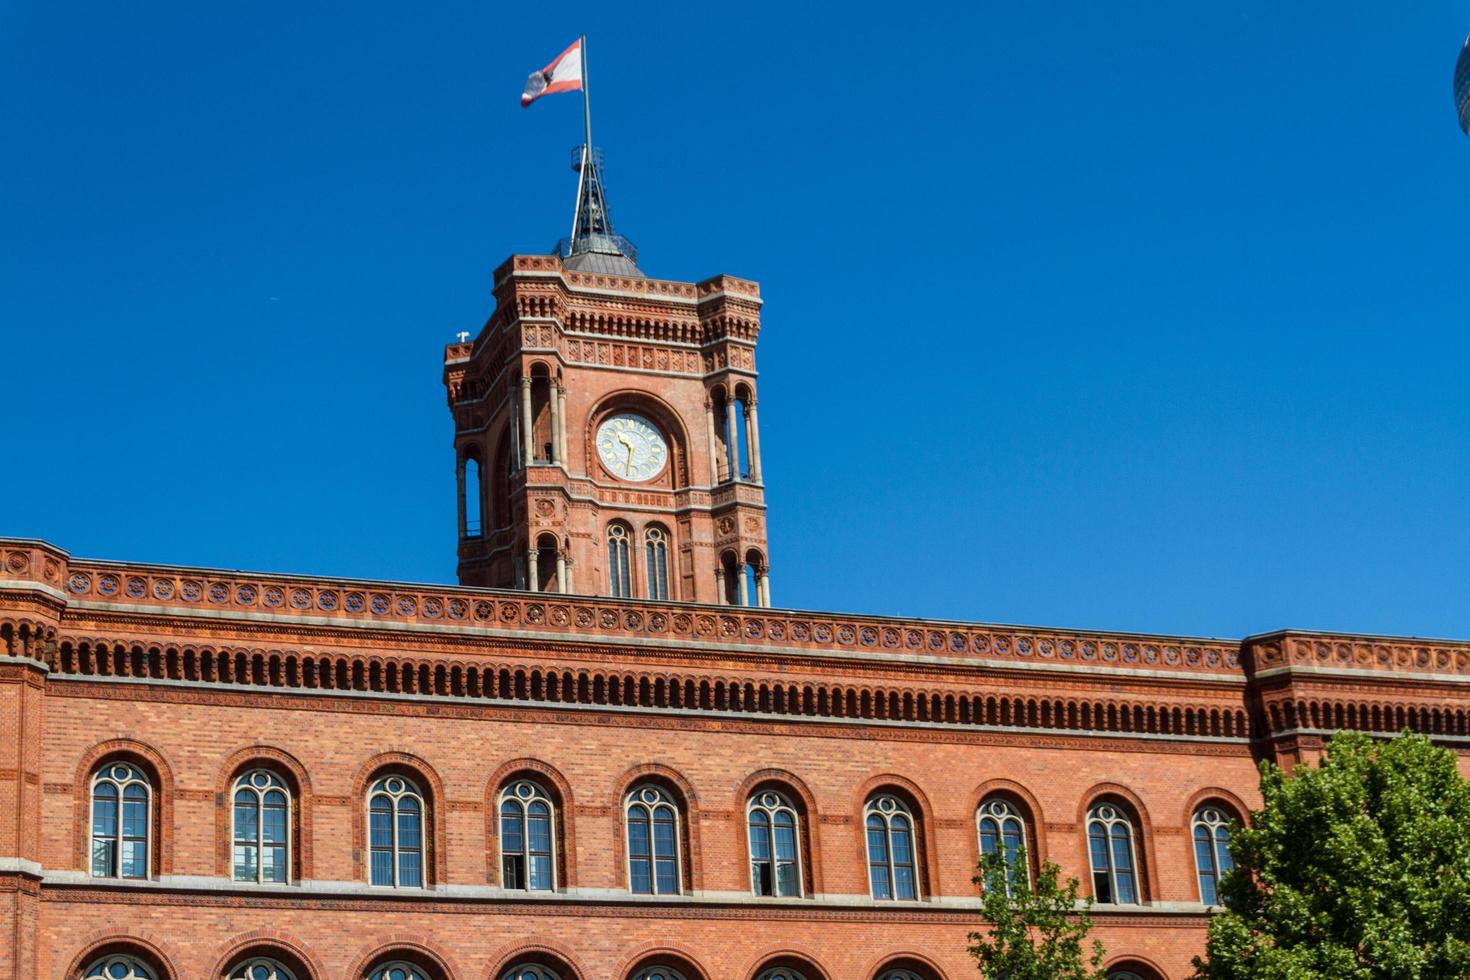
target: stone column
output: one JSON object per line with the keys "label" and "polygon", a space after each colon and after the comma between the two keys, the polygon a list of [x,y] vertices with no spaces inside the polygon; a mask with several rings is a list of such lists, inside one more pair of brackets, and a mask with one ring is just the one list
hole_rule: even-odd
{"label": "stone column", "polygon": [[716,433],[713,399],[706,399],[706,413],[708,433],[711,487],[716,486],[721,482],[721,462]]}
{"label": "stone column", "polygon": [[507,397],[507,407],[509,423],[510,441],[510,464],[512,471],[520,469],[523,453],[521,446],[519,413],[515,387],[511,387],[510,392]]}
{"label": "stone column", "polygon": [[524,466],[529,467],[534,459],[534,430],[532,420],[532,382],[530,376],[523,376],[520,381],[520,387],[522,447],[522,460]]}
{"label": "stone column", "polygon": [[527,553],[527,578],[526,591],[539,591],[539,570],[538,565],[539,557],[537,548],[533,546]]}
{"label": "stone column", "polygon": [[727,447],[729,471],[729,478],[732,482],[740,480],[738,434],[738,423],[739,401],[732,396],[727,402]]}
{"label": "stone column", "polygon": [[568,557],[565,559],[566,571],[566,586],[563,591],[570,594],[574,594],[574,587],[573,580],[575,563],[574,559]]}
{"label": "stone column", "polygon": [[562,418],[560,401],[559,388],[554,381],[548,380],[548,400],[552,432],[551,437],[551,463],[559,465],[563,462],[562,445]]}
{"label": "stone column", "polygon": [[723,562],[716,566],[715,574],[717,590],[717,602],[722,605],[727,604],[727,595]]}
{"label": "stone column", "polygon": [[465,494],[465,459],[461,457],[457,460],[456,473],[458,496],[458,531],[460,540],[464,540],[467,535],[467,512]]}
{"label": "stone column", "polygon": [[566,436],[567,430],[566,397],[566,388],[559,384],[555,387],[556,399],[559,404],[559,424],[558,447],[561,461],[564,465],[568,463],[567,440]]}
{"label": "stone column", "polygon": [[758,577],[758,601],[760,606],[768,608],[771,606],[770,583],[770,573],[769,566],[761,571]]}
{"label": "stone column", "polygon": [[556,568],[558,587],[558,591],[564,594],[569,592],[567,584],[567,571],[568,565],[566,556],[564,551],[559,549],[557,553],[556,562]]}
{"label": "stone column", "polygon": [[759,439],[756,402],[752,400],[747,406],[746,421],[747,440],[750,465],[750,478],[752,482],[762,483],[761,471]]}
{"label": "stone column", "polygon": [[738,603],[742,606],[750,606],[749,588],[746,573],[747,566],[745,562],[741,562],[736,565],[736,573],[738,577]]}

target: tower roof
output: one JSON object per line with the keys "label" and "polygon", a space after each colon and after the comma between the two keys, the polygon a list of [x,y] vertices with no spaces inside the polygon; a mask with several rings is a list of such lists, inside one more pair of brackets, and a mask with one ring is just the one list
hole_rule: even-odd
{"label": "tower roof", "polygon": [[585,144],[572,149],[571,162],[572,170],[580,175],[571,236],[558,241],[554,250],[568,269],[589,273],[633,277],[645,277],[637,265],[637,250],[631,241],[615,232],[608,208],[601,174],[602,152]]}

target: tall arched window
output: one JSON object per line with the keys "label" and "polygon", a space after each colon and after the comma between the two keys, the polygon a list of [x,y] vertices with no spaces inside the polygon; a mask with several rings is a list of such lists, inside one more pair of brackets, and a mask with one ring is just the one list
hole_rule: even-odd
{"label": "tall arched window", "polygon": [[393,961],[377,967],[367,974],[367,980],[429,980],[428,975],[420,968],[403,961]]}
{"label": "tall arched window", "polygon": [[467,537],[479,537],[482,532],[482,506],[484,498],[482,487],[480,462],[475,456],[468,456],[464,461],[463,507],[465,523],[464,532]]}
{"label": "tall arched window", "polygon": [[629,551],[629,532],[625,524],[613,523],[607,527],[607,544],[609,591],[610,596],[627,598],[632,596],[630,556]]}
{"label": "tall arched window", "polygon": [[657,785],[644,784],[634,788],[625,799],[630,890],[636,894],[680,894],[681,867],[679,813],[670,795]]}
{"label": "tall arched window", "polygon": [[1025,890],[1029,885],[1029,869],[1022,860],[1020,852],[1026,847],[1025,821],[1017,808],[1007,799],[995,797],[984,801],[979,810],[977,820],[980,851],[982,855],[1001,853],[1006,863],[1005,887],[1008,894],[1013,894],[1017,886]]}
{"label": "tall arched window", "polygon": [[1221,808],[1214,806],[1205,806],[1196,811],[1192,823],[1192,831],[1201,902],[1206,905],[1220,905],[1218,886],[1220,878],[1234,867],[1229,849],[1230,831],[1229,827],[1230,819]]}
{"label": "tall arched window", "polygon": [[254,957],[240,963],[225,974],[226,980],[297,980],[294,974],[282,964],[275,960],[267,958]]}
{"label": "tall arched window", "polygon": [[424,883],[424,849],[425,801],[417,786],[404,776],[389,775],[378,778],[371,786],[369,798],[369,824],[371,875],[370,880],[373,885],[408,887],[422,887]]}
{"label": "tall arched window", "polygon": [[156,980],[154,972],[139,960],[128,955],[110,955],[95,961],[81,973],[82,980]]}
{"label": "tall arched window", "polygon": [[1088,811],[1087,826],[1094,897],[1099,903],[1138,904],[1139,896],[1137,885],[1133,827],[1128,817],[1119,806],[1109,803],[1100,803]]}
{"label": "tall arched window", "polygon": [[647,599],[667,600],[669,596],[668,565],[668,533],[659,525],[651,525],[645,531],[645,563],[647,578]]}
{"label": "tall arched window", "polygon": [[266,883],[286,883],[289,879],[290,857],[290,791],[279,776],[269,770],[257,769],[241,775],[234,784],[232,816],[233,880]]}
{"label": "tall arched window", "polygon": [[917,900],[918,893],[913,817],[907,805],[894,796],[885,794],[872,798],[866,807],[865,820],[871,893],[873,898],[883,900]]}
{"label": "tall arched window", "polygon": [[152,786],[140,769],[128,763],[114,762],[99,768],[92,779],[92,849],[91,872],[94,877],[145,878],[149,876],[150,830],[152,815]]}
{"label": "tall arched window", "polygon": [[528,964],[520,964],[512,967],[501,976],[500,980],[561,980],[560,974],[544,966]]}
{"label": "tall arched window", "polygon": [[554,809],[552,802],[541,786],[531,780],[520,780],[504,788],[500,800],[500,817],[503,888],[526,890],[553,890],[555,886]]}
{"label": "tall arched window", "polygon": [[757,896],[798,897],[802,895],[801,857],[798,835],[799,819],[796,810],[784,795],[774,790],[764,790],[753,795],[748,802],[748,835],[750,851],[752,887]]}

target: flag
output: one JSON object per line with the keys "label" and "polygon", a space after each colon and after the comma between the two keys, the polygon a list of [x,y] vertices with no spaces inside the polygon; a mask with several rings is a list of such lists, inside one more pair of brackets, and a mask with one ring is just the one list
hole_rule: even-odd
{"label": "flag", "polygon": [[568,91],[581,90],[583,85],[582,70],[582,42],[580,38],[542,70],[532,73],[528,78],[521,99],[522,108],[527,107],[537,99],[545,95]]}

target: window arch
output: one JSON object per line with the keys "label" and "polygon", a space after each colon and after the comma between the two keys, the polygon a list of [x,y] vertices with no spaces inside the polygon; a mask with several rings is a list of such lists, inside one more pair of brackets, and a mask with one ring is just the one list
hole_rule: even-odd
{"label": "window arch", "polygon": [[765,789],[752,794],[747,804],[747,825],[751,870],[752,890],[757,896],[798,897],[803,895],[802,860],[800,841],[800,815],[786,795],[774,789]]}
{"label": "window arch", "polygon": [[661,525],[653,524],[646,528],[644,533],[645,563],[647,582],[647,598],[657,600],[666,600],[670,598],[668,568],[669,534]]}
{"label": "window arch", "polygon": [[267,769],[254,769],[243,774],[235,781],[232,796],[232,876],[235,881],[251,881],[259,883],[287,883],[290,879],[291,857],[291,797],[289,788],[279,775]]}
{"label": "window arch", "polygon": [[1192,822],[1192,835],[1201,902],[1206,905],[1221,905],[1218,886],[1220,878],[1234,867],[1229,848],[1231,818],[1223,808],[1210,803],[1196,810]]}
{"label": "window arch", "polygon": [[925,980],[920,975],[912,971],[904,969],[894,969],[885,971],[879,974],[876,980]]}
{"label": "window arch", "polygon": [[629,888],[634,894],[681,894],[682,860],[680,841],[680,814],[672,796],[660,786],[645,783],[634,787],[627,795],[625,802]]}
{"label": "window arch", "polygon": [[296,975],[281,963],[273,959],[258,957],[253,957],[238,964],[225,973],[226,980],[297,980]]}
{"label": "window arch", "polygon": [[507,785],[500,795],[500,842],[502,862],[502,887],[530,891],[554,890],[556,886],[555,805],[540,783],[523,778]]}
{"label": "window arch", "polygon": [[92,847],[91,876],[140,879],[149,877],[153,804],[153,786],[143,771],[131,763],[116,761],[100,766],[92,777],[91,838]]}
{"label": "window arch", "polygon": [[425,880],[425,857],[424,834],[427,808],[424,797],[415,782],[403,775],[389,774],[374,780],[369,791],[368,820],[370,855],[370,884],[399,887],[423,887]]}
{"label": "window arch", "polygon": [[890,794],[880,794],[870,799],[865,809],[866,844],[872,897],[881,900],[917,900],[919,896],[914,824],[914,819],[909,806],[897,797]]}
{"label": "window arch", "polygon": [[463,535],[469,538],[481,537],[482,532],[482,514],[484,498],[482,483],[481,465],[477,456],[472,453],[463,458],[462,506],[464,518]]}
{"label": "window arch", "polygon": [[1111,971],[1107,975],[1107,980],[1143,980],[1143,978],[1138,974],[1128,970]]}
{"label": "window arch", "polygon": [[619,522],[608,524],[607,531],[608,586],[610,597],[632,598],[630,551],[630,533],[627,526]]}
{"label": "window arch", "polygon": [[430,980],[428,974],[421,968],[404,961],[393,961],[380,965],[367,974],[366,980]]}
{"label": "window arch", "polygon": [[663,966],[654,966],[639,970],[629,980],[686,980],[685,975],[675,968]]}
{"label": "window arch", "polygon": [[1029,868],[1020,853],[1023,849],[1028,851],[1025,819],[1020,809],[1007,798],[996,796],[983,801],[977,813],[977,825],[980,853],[984,855],[1001,853],[1006,863],[1005,887],[1008,894],[1013,894],[1018,885],[1023,890],[1029,888]]}
{"label": "window arch", "polygon": [[139,959],[126,955],[109,955],[96,960],[81,973],[82,980],[157,980],[155,973]]}
{"label": "window arch", "polygon": [[1087,824],[1089,852],[1093,881],[1093,896],[1099,903],[1126,904],[1141,904],[1137,881],[1137,866],[1133,822],[1119,805],[1109,802],[1097,803],[1088,811]]}
{"label": "window arch", "polygon": [[500,980],[561,980],[560,974],[544,966],[532,964],[519,964],[512,967],[501,975]]}
{"label": "window arch", "polygon": [[793,968],[783,967],[764,970],[758,975],[755,980],[808,980],[807,975]]}

